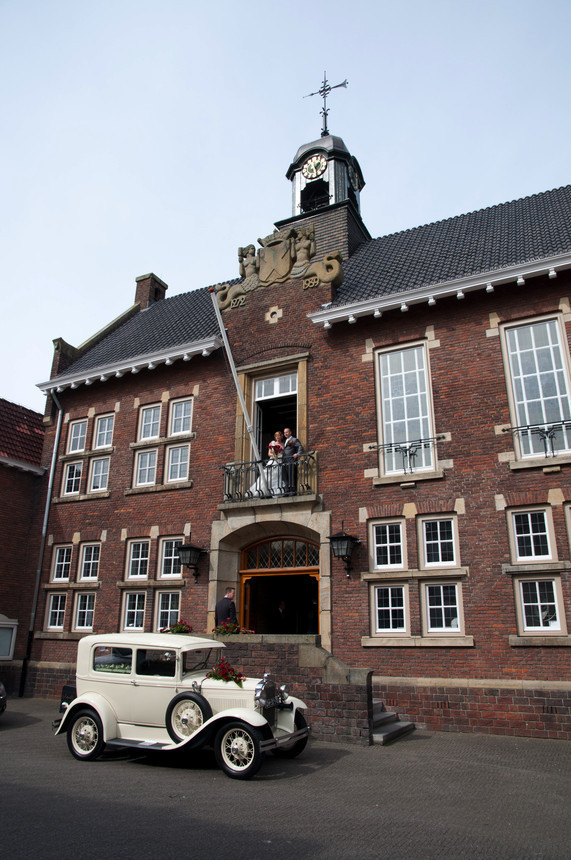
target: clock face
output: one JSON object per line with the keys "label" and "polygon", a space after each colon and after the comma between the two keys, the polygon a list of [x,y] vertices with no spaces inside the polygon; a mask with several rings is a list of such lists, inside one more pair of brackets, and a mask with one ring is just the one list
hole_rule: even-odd
{"label": "clock face", "polygon": [[325,170],[327,166],[327,160],[324,155],[313,155],[305,162],[302,168],[302,173],[306,179],[312,180],[318,178]]}
{"label": "clock face", "polygon": [[355,170],[352,165],[348,165],[348,173],[351,184],[355,190],[358,190],[358,178]]}

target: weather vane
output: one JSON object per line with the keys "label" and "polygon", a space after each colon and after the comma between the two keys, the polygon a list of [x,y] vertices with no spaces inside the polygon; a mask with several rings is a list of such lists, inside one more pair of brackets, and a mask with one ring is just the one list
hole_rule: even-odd
{"label": "weather vane", "polygon": [[327,118],[329,111],[327,107],[327,97],[333,88],[334,89],[340,87],[346,88],[348,84],[348,80],[346,79],[341,83],[332,87],[329,84],[326,77],[326,71],[324,71],[323,83],[319,90],[306,95],[304,98],[316,95],[320,95],[323,99],[323,107],[320,113],[323,117],[323,127],[321,132],[321,136],[324,137],[329,134],[327,123]]}

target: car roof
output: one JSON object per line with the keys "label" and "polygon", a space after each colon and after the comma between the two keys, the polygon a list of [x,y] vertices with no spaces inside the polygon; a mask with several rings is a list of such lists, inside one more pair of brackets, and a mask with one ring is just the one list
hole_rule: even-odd
{"label": "car roof", "polygon": [[167,649],[178,648],[188,651],[204,648],[225,648],[224,644],[216,640],[206,638],[190,636],[186,634],[154,633],[109,633],[107,634],[92,634],[85,637],[80,641],[79,645],[82,650],[95,645],[106,646],[113,646],[121,648],[134,647],[143,647]]}

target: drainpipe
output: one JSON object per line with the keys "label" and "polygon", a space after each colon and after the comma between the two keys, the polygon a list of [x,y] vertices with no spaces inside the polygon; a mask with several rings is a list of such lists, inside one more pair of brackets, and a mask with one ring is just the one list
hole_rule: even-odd
{"label": "drainpipe", "polygon": [[[260,462],[261,458],[255,438],[253,426],[249,415],[237,374],[236,369],[227,336],[216,297],[214,287],[209,288],[219,328],[237,392],[246,424],[247,431],[249,435],[256,462]],[[260,468],[259,473],[264,495],[270,495],[264,470]]]}
{"label": "drainpipe", "polygon": [[54,478],[63,417],[63,410],[53,390],[50,390],[50,394],[58,410],[58,418],[51,462],[42,529],[41,539],[36,576],[35,588],[31,611],[26,653],[22,663],[19,690],[19,697],[23,697],[27,674],[28,664],[31,657],[40,586],[50,506],[53,489]]}

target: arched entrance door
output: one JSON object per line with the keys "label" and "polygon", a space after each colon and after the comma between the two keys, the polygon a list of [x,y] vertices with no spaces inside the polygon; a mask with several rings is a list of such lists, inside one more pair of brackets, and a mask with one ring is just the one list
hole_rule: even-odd
{"label": "arched entrance door", "polygon": [[296,634],[319,633],[319,545],[302,539],[288,538],[272,538],[252,545],[242,552],[240,575],[240,625],[259,633],[291,633]]}

